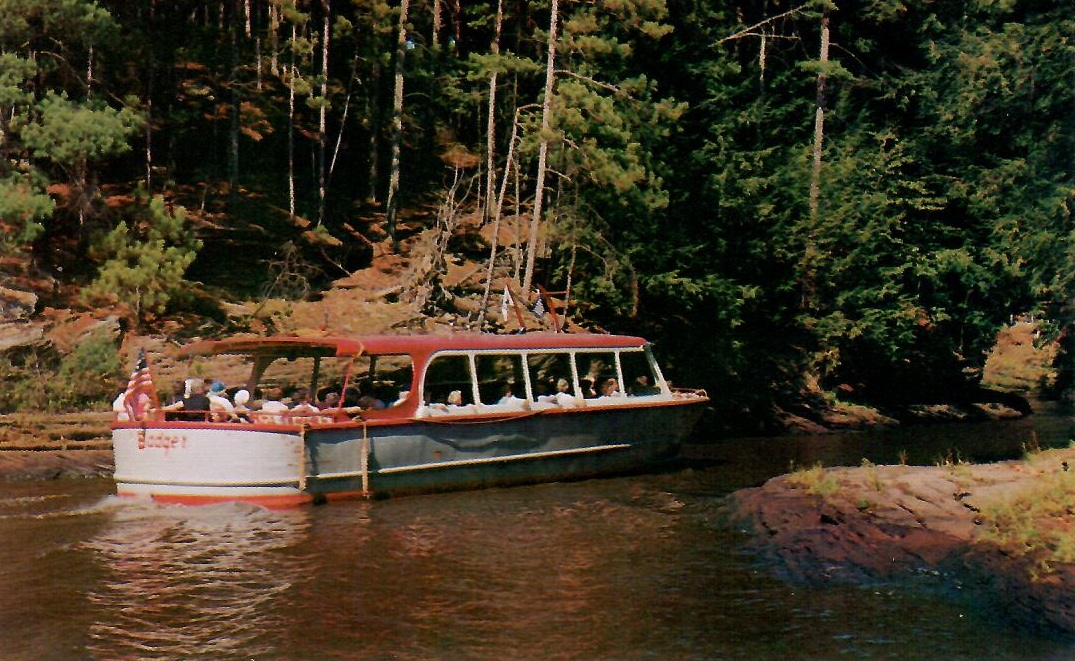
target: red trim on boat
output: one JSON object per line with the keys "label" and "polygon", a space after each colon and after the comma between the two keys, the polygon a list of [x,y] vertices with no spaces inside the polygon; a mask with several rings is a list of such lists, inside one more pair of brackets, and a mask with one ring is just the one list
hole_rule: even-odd
{"label": "red trim on boat", "polygon": [[182,348],[178,354],[182,357],[235,353],[246,354],[328,356],[346,357],[362,354],[409,354],[417,357],[441,351],[488,350],[604,349],[643,347],[647,342],[641,337],[584,333],[536,333],[503,335],[497,334],[456,333],[439,335],[378,335],[354,337],[331,337],[315,338],[291,336],[281,336],[261,338],[234,338],[222,340],[194,342]]}
{"label": "red trim on boat", "polygon": [[368,498],[370,494],[360,491],[343,491],[323,494],[301,493],[288,495],[270,496],[179,495],[171,494],[155,494],[148,496],[140,493],[124,492],[117,492],[117,496],[127,499],[141,499],[148,498],[157,503],[174,505],[199,506],[223,503],[242,502],[260,506],[270,509],[288,509],[306,505],[337,501],[358,500]]}

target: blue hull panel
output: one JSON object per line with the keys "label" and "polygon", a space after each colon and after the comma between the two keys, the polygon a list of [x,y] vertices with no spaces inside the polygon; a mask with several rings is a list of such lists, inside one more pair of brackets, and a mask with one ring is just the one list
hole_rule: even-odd
{"label": "blue hull panel", "polygon": [[439,491],[580,478],[639,470],[676,456],[682,439],[688,434],[704,408],[698,404],[649,407],[622,407],[582,412],[560,411],[491,418],[442,419],[436,418],[382,426],[310,429],[307,434],[307,490],[315,495],[352,491],[367,491],[378,494]]}

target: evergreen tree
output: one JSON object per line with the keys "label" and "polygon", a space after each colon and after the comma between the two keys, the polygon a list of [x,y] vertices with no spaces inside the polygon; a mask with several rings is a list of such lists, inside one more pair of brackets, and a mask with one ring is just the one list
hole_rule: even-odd
{"label": "evergreen tree", "polygon": [[53,219],[54,203],[43,192],[50,182],[68,183],[67,208],[78,220],[79,236],[84,239],[87,215],[97,194],[92,166],[129,150],[128,139],[139,128],[139,114],[129,107],[110,107],[93,94],[95,54],[112,43],[118,30],[110,14],[95,3],[76,0],[0,1],[0,190],[7,194],[0,197],[0,220],[10,228],[3,243],[10,250],[54,229],[48,222]]}
{"label": "evergreen tree", "polygon": [[169,304],[187,289],[183,277],[202,245],[186,223],[186,211],[181,208],[168,209],[162,196],[158,195],[136,208],[136,215],[129,224],[123,220],[111,231],[99,238],[90,255],[101,264],[96,279],[82,292],[87,301],[105,301],[125,304],[135,322],[139,324],[166,311]]}

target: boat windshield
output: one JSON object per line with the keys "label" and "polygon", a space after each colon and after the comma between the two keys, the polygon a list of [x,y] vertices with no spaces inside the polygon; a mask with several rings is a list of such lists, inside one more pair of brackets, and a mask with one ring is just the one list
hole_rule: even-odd
{"label": "boat windshield", "polygon": [[221,354],[200,357],[190,366],[193,374],[210,376],[225,383],[230,398],[240,390],[248,390],[252,409],[269,400],[278,400],[290,406],[298,404],[303,397],[308,398],[310,404],[320,408],[339,405],[369,408],[387,408],[401,401],[410,390],[414,372],[411,356],[395,354],[349,357],[254,355]]}

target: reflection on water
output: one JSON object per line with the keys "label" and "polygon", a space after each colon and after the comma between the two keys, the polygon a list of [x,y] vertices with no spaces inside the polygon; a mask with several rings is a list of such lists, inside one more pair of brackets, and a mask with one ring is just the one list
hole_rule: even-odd
{"label": "reflection on water", "polygon": [[272,632],[282,628],[287,611],[274,605],[293,585],[295,580],[313,570],[311,560],[275,552],[297,546],[308,528],[307,511],[274,512],[234,503],[204,507],[165,507],[112,500],[110,524],[83,545],[95,554],[104,571],[101,579],[88,595],[91,606],[104,616],[90,626],[90,650],[100,658],[148,659],[227,658],[254,658],[273,652]]}
{"label": "reflection on water", "polygon": [[729,523],[722,508],[726,494],[786,471],[790,464],[856,465],[861,461],[931,463],[951,452],[976,461],[1018,456],[1024,444],[1064,445],[1071,436],[1068,419],[1043,417],[1004,425],[950,425],[879,434],[727,441],[692,448],[688,465],[660,474],[273,511],[233,503],[206,507],[164,507],[110,497],[111,483],[101,480],[0,484],[0,656],[4,661],[150,659],[294,661],[333,659],[615,660],[804,659],[981,659],[1068,658],[1070,644],[1016,628],[995,611],[961,594],[957,584],[941,574],[877,585],[789,584],[745,552],[744,534]]}

